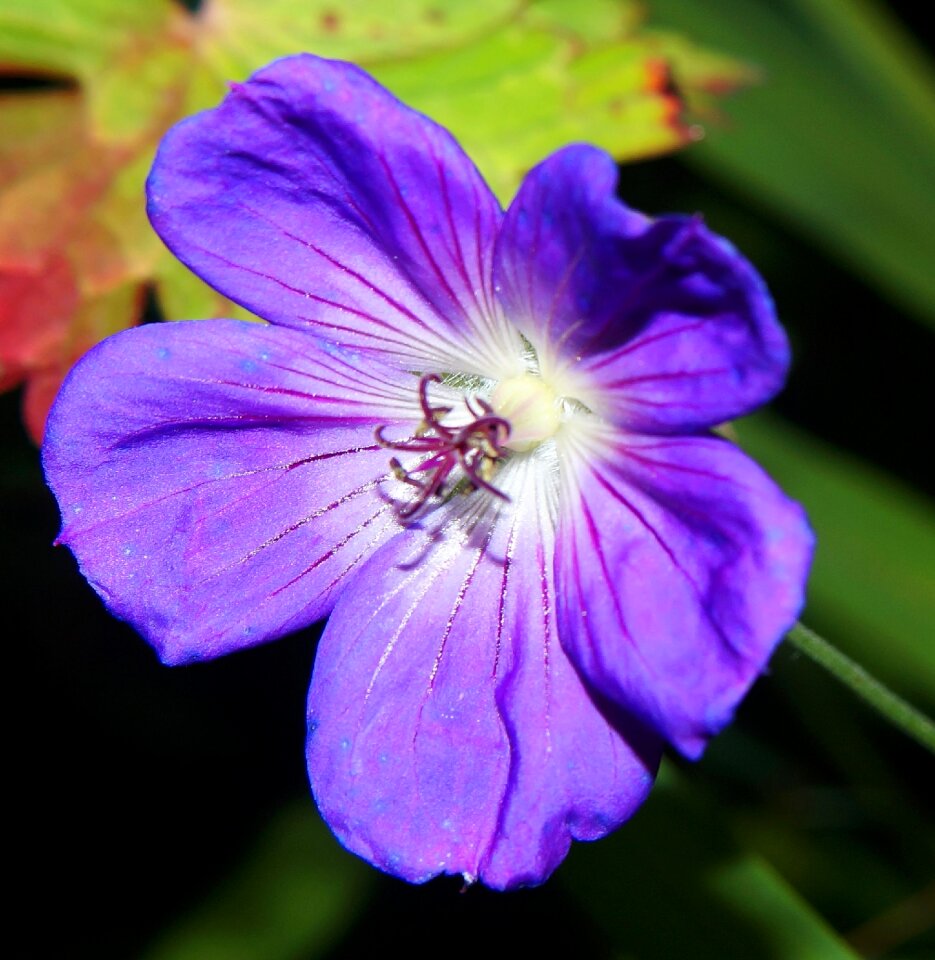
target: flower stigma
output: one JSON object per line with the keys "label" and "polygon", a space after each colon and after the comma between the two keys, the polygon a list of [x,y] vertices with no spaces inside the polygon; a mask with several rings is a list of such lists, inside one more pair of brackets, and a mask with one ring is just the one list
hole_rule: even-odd
{"label": "flower stigma", "polygon": [[[398,457],[391,458],[389,464],[394,478],[417,489],[416,497],[395,504],[396,517],[402,521],[410,520],[434,497],[445,498],[454,492],[482,489],[503,500],[510,500],[509,496],[491,482],[497,463],[514,454],[526,454],[554,436],[562,426],[569,412],[589,412],[584,405],[560,396],[550,383],[533,370],[499,380],[487,398],[475,394],[463,398],[463,406],[470,419],[460,421],[453,405],[432,405],[428,395],[429,383],[439,383],[451,386],[461,378],[428,374],[420,376],[418,391],[422,420],[411,437],[399,440],[386,438],[384,425],[376,428],[375,437],[380,445],[391,450],[424,455],[414,466],[404,466]],[[442,422],[453,413],[456,423]],[[462,472],[451,479],[457,467]]]}
{"label": "flower stigma", "polygon": [[388,440],[384,435],[385,426],[378,427],[375,432],[377,442],[388,449],[425,454],[426,458],[412,468],[404,468],[397,457],[390,458],[390,466],[395,478],[416,488],[418,492],[414,498],[395,507],[398,520],[408,520],[418,513],[433,496],[444,494],[446,481],[456,466],[460,467],[473,489],[483,489],[505,501],[510,498],[490,482],[493,466],[505,453],[505,445],[511,433],[511,425],[508,420],[496,414],[491,404],[482,398],[465,399],[465,406],[474,419],[463,425],[451,428],[441,421],[454,409],[449,406],[432,406],[428,397],[428,383],[442,383],[442,378],[435,373],[421,376],[419,383],[419,397],[423,419],[412,438],[400,441]]}

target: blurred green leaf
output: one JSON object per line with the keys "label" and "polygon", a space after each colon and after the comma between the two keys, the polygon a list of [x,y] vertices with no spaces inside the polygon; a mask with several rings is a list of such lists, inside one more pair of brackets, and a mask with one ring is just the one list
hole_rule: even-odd
{"label": "blurred green leaf", "polygon": [[503,202],[508,202],[524,172],[550,152],[569,142],[587,140],[598,143],[619,157],[633,158],[674,150],[688,140],[677,103],[664,94],[665,79],[652,52],[640,41],[625,41],[583,50],[559,34],[514,26],[454,52],[382,66],[375,72],[397,95],[445,124],[461,141]]}
{"label": "blurred green leaf", "polygon": [[353,923],[366,900],[374,874],[372,868],[342,850],[319,817],[309,799],[282,808],[260,836],[255,847],[234,872],[197,911],[168,932],[144,954],[144,960],[291,960],[300,956],[309,960],[323,955]]}
{"label": "blurred green leaf", "polygon": [[737,429],[742,446],[764,465],[789,494],[804,501],[819,542],[810,581],[807,621],[824,625],[830,639],[876,675],[923,708],[935,703],[935,511],[929,502],[890,477],[772,417],[760,416],[739,422]]}
{"label": "blurred green leaf", "polygon": [[820,666],[897,730],[915,741],[935,755],[935,724],[926,714],[915,707],[831,643],[809,628],[797,622],[788,633],[785,642]]}
{"label": "blurred green leaf", "polygon": [[725,824],[717,806],[705,797],[702,786],[688,783],[670,769],[665,767],[653,794],[631,823],[597,844],[576,847],[559,875],[581,906],[604,930],[620,957],[635,960],[670,957],[690,957],[703,960],[855,960],[855,956],[835,933],[763,859],[741,850]]}
{"label": "blurred green leaf", "polygon": [[769,676],[760,681],[751,697],[760,703],[742,708],[741,719],[712,743],[698,775],[713,778],[721,801],[746,848],[765,857],[804,897],[842,930],[849,931],[910,897],[930,881],[935,860],[935,829],[926,805],[925,765],[931,763],[922,751],[887,728],[884,720],[866,711],[848,691],[790,647],[784,646],[770,664]]}
{"label": "blurred green leaf", "polygon": [[866,74],[869,68],[875,77],[868,91],[878,98],[881,108],[899,112],[908,120],[915,118],[914,132],[935,146],[935,64],[923,46],[918,45],[885,5],[872,0],[792,0],[813,29],[822,32],[849,64],[851,70]]}
{"label": "blurred green leaf", "polygon": [[333,0],[263,0],[208,0],[202,19],[205,42],[200,55],[222,79],[243,78],[266,63],[289,52],[307,50],[326,57],[369,63],[407,58],[424,51],[459,46],[513,18],[524,5],[523,0],[447,0],[443,4],[429,0],[396,0],[392,3],[340,3]]}
{"label": "blurred green leaf", "polygon": [[763,68],[764,85],[732,103],[730,127],[708,129],[707,139],[686,157],[718,181],[830,247],[834,253],[904,307],[935,326],[935,193],[932,189],[932,172],[935,167],[935,82],[932,64],[883,5],[869,0],[721,0],[716,4],[695,0],[653,0],[657,18],[700,42],[738,53]]}
{"label": "blurred green leaf", "polygon": [[646,15],[638,0],[589,0],[585,5],[578,0],[538,0],[525,11],[525,19],[530,25],[566,33],[589,43],[600,43],[631,34],[636,31]]}
{"label": "blurred green leaf", "polygon": [[84,82],[94,82],[100,71],[126,50],[128,37],[136,37],[145,42],[148,37],[162,32],[170,20],[183,24],[185,18],[179,5],[171,0],[147,0],[143,2],[127,2],[123,0],[31,0],[21,3],[6,3],[0,6],[0,72],[15,67],[75,77]]}
{"label": "blurred green leaf", "polygon": [[[709,110],[714,97],[751,81],[754,73],[740,61],[703,49],[686,38],[645,29],[638,4],[598,0],[583,7],[564,0],[540,0],[529,5],[513,23],[455,51],[376,66],[375,75],[402,98],[440,121],[457,135],[503,202],[509,202],[524,172],[550,152],[569,142],[593,142],[624,161],[665,153],[684,145],[696,136],[696,128],[689,124],[683,105]],[[680,97],[670,90],[672,70],[681,78]]]}
{"label": "blurred green leaf", "polygon": [[[726,122],[717,104],[726,93],[762,81],[762,73],[756,65],[697,44],[687,37],[675,32],[652,29],[647,32],[647,40],[656,46],[660,58],[670,65],[674,84],[687,106],[690,115],[704,121],[710,121],[716,127]],[[704,136],[704,130],[696,127],[691,130],[693,138]]]}

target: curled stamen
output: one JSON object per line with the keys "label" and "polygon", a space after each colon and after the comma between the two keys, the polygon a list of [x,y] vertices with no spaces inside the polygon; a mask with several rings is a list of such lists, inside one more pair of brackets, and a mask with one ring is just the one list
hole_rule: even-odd
{"label": "curled stamen", "polygon": [[511,431],[510,422],[496,415],[491,405],[484,399],[465,400],[465,404],[474,419],[460,428],[451,429],[440,420],[454,409],[447,406],[432,406],[428,397],[428,385],[432,382],[441,383],[441,378],[434,373],[420,377],[419,396],[423,420],[412,437],[401,441],[389,440],[384,435],[385,426],[376,427],[375,436],[378,443],[386,448],[406,452],[430,454],[427,458],[413,468],[405,469],[397,457],[390,459],[390,468],[397,479],[417,488],[418,494],[410,501],[396,505],[398,519],[405,520],[411,518],[433,497],[442,493],[446,481],[455,467],[459,467],[475,489],[482,489],[504,500],[510,499],[503,492],[491,484],[489,479],[494,461],[504,456],[506,443]]}

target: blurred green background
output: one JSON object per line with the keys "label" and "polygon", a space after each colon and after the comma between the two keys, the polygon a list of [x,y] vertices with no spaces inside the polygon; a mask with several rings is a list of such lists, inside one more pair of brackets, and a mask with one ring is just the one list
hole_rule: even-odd
{"label": "blurred green background", "polygon": [[[21,391],[0,396],[3,578],[8,590],[8,686],[13,688],[13,868],[28,945],[16,956],[225,960],[364,957],[400,949],[406,956],[468,956],[542,952],[618,958],[935,958],[935,761],[791,649],[782,648],[730,727],[696,766],[669,759],[654,795],[630,824],[597,845],[579,845],[545,887],[501,896],[444,879],[417,889],[383,876],[342,851],[318,819],[304,779],[304,704],[318,630],[206,665],[167,670],[131,630],[108,616],[65,552],[51,548],[59,520],[21,420]],[[566,139],[597,139],[623,158],[620,194],[647,212],[699,211],[753,260],[767,279],[796,349],[789,387],[768,412],[736,425],[740,441],[809,509],[820,543],[804,620],[923,710],[935,713],[935,552],[932,403],[935,320],[935,68],[923,10],[858,0],[652,0],[643,11],[630,2],[403,4],[377,34],[364,16],[374,5],[341,7],[360,35],[333,30],[327,3],[238,3],[257,39],[247,52],[219,44],[200,69],[165,67],[184,78],[185,103],[215,96],[216,74],[243,75],[297,35],[314,52],[368,53],[378,77],[455,128],[505,198],[523,168]],[[136,87],[120,73],[107,81],[107,37],[119,31],[106,0],[0,0],[1,108],[39,95],[95,97],[107,127],[108,89],[163,89],[135,61]],[[89,303],[108,306],[100,332],[132,322],[110,311],[132,284],[146,320],[224,309],[179,275],[129,214],[112,242],[130,266],[94,270]],[[128,185],[136,183],[148,162],[121,113],[111,140]],[[0,284],[21,262],[0,242]],[[677,127],[662,108],[675,93],[687,101]],[[0,108],[0,141],[25,130]],[[646,58],[669,66],[663,81],[647,81]],[[11,178],[40,166],[35,157],[3,167]],[[82,48],[68,10],[86,13]],[[294,33],[296,18],[312,24],[311,34]]]}

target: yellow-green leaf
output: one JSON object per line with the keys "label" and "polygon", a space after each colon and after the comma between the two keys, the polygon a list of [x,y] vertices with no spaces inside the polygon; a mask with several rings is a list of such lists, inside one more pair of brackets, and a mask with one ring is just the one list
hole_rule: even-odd
{"label": "yellow-green leaf", "polygon": [[0,70],[26,69],[73,77],[92,83],[97,73],[125,48],[128,37],[137,37],[142,43],[149,35],[161,33],[168,19],[181,16],[180,7],[172,0],[53,0],[29,0],[0,5]]}
{"label": "yellow-green leaf", "polygon": [[637,41],[621,41],[587,50],[560,34],[514,26],[456,51],[378,67],[377,76],[402,98],[450,128],[465,146],[502,201],[509,201],[524,172],[550,152],[569,142],[590,140],[626,160],[673,150],[687,142],[687,133],[680,120],[678,103],[666,93],[659,60]]}

